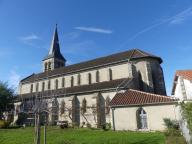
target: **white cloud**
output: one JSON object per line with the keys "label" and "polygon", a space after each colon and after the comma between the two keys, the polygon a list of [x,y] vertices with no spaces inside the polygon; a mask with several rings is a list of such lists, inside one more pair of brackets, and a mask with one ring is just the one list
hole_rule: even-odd
{"label": "white cloud", "polygon": [[170,17],[168,20],[170,24],[180,24],[184,22],[185,20],[191,16],[192,16],[192,7],[191,7],[189,8],[188,8],[182,11],[174,16]]}
{"label": "white cloud", "polygon": [[37,40],[41,38],[35,34],[32,34],[27,36],[21,37],[20,36],[20,40],[25,41]]}
{"label": "white cloud", "polygon": [[8,81],[10,85],[14,88],[17,88],[18,87],[21,76],[14,70],[13,70],[10,72],[10,76]]}
{"label": "white cloud", "polygon": [[82,31],[93,32],[97,33],[110,34],[113,32],[112,30],[99,28],[95,27],[76,27],[73,29],[81,30]]}
{"label": "white cloud", "polygon": [[192,16],[192,7],[190,7],[180,12],[173,16],[171,16],[167,18],[162,19],[162,20],[151,25],[139,31],[130,37],[127,41],[122,44],[122,46],[126,45],[129,42],[135,39],[139,36],[161,25],[164,24],[168,23],[169,24],[182,24],[185,20],[191,16]]}

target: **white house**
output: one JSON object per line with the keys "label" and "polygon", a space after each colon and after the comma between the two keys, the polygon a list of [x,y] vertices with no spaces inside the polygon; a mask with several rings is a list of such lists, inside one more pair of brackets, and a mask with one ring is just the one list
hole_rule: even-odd
{"label": "white house", "polygon": [[[177,98],[179,98],[180,101],[185,103],[190,102],[192,102],[192,70],[177,70],[175,74],[174,79],[172,91],[172,95]],[[192,142],[192,137],[190,133],[188,128],[187,127],[187,123],[185,119],[184,120],[182,114],[182,110],[180,107],[177,112],[178,114],[179,121],[182,132],[188,143]]]}

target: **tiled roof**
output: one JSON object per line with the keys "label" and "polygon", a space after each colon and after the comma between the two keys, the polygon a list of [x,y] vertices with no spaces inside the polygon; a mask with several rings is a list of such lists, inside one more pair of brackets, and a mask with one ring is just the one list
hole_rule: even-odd
{"label": "tiled roof", "polygon": [[82,62],[77,64],[71,65],[53,70],[52,71],[48,71],[41,73],[32,75],[29,77],[25,78],[20,82],[31,82],[48,77],[49,77],[56,75],[60,75],[75,72],[82,70],[89,69],[95,67],[103,66],[104,65],[108,65],[117,62],[131,60],[142,58],[148,58],[146,57],[153,58],[158,59],[161,64],[162,60],[161,58],[145,52],[138,49],[133,49],[128,51],[127,51],[110,55],[108,56],[98,58],[93,60]]}
{"label": "tiled roof", "polygon": [[[93,91],[97,92],[102,91],[107,89],[109,91],[111,89],[115,90],[118,86],[120,86],[121,83],[127,81],[127,82],[131,80],[132,79],[124,78],[122,79],[120,79],[108,81],[103,82],[95,83],[88,85],[77,86],[65,88],[63,88],[55,90],[49,90],[45,91],[42,93],[38,92],[40,93],[30,93],[19,95],[21,96],[23,96],[21,97],[25,99],[25,98],[29,98],[36,95],[44,95],[46,97],[50,97],[51,95],[55,95],[59,97],[60,96],[76,94],[85,93],[93,92]],[[127,89],[129,86],[128,84]]]}
{"label": "tiled roof", "polygon": [[176,71],[176,76],[181,76],[185,79],[190,80],[192,80],[192,70],[180,70]]}
{"label": "tiled roof", "polygon": [[119,106],[128,106],[137,105],[154,104],[159,104],[172,103],[177,102],[177,99],[167,96],[165,96],[149,93],[136,90],[130,89],[123,93],[117,93],[111,101],[110,104],[112,107]]}
{"label": "tiled roof", "polygon": [[185,79],[188,80],[192,81],[192,70],[177,70],[174,77],[173,86],[172,91],[172,95],[174,95],[174,93],[177,83],[178,77],[180,76]]}

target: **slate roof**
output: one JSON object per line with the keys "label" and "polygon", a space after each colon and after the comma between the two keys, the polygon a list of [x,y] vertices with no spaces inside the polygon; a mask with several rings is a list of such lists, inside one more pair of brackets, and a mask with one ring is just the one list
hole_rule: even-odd
{"label": "slate roof", "polygon": [[111,107],[122,106],[132,106],[136,105],[159,104],[174,103],[178,101],[178,100],[169,96],[165,96],[149,93],[141,91],[130,89],[123,93],[117,93],[111,101],[110,103]]}
{"label": "slate roof", "polygon": [[53,37],[50,49],[48,55],[42,60],[45,60],[51,58],[56,58],[61,60],[66,61],[62,54],[61,55],[59,41],[57,29],[57,24],[55,30]]}
{"label": "slate roof", "polygon": [[[83,93],[96,92],[98,92],[106,90],[110,91],[109,90],[111,89],[116,90],[117,87],[121,86],[123,88],[121,85],[122,82],[127,82],[132,79],[126,78],[122,78],[124,79],[119,79],[115,80],[100,82],[98,83],[94,83],[89,85],[84,85],[71,87],[58,89],[56,90],[48,90],[40,93],[30,93],[19,95],[22,96],[24,98],[31,98],[32,96],[39,95],[45,95],[43,96],[48,97],[52,95],[61,96],[67,95],[71,95]],[[128,84],[128,86],[126,88],[130,86]]]}
{"label": "slate roof", "polygon": [[177,83],[178,77],[180,76],[185,79],[191,81],[192,81],[192,70],[177,70],[175,74],[174,79],[172,91],[172,95],[174,95],[174,93]]}
{"label": "slate roof", "polygon": [[124,61],[125,62],[129,60],[131,61],[132,60],[144,58],[153,58],[157,59],[161,64],[162,60],[161,58],[145,52],[138,49],[133,49],[131,50],[114,54],[108,56],[102,57],[88,61],[83,62],[76,64],[71,65],[56,69],[52,70],[53,71],[48,71],[36,74],[34,74],[20,81],[23,82],[31,82],[48,77],[50,77],[56,75],[63,75],[69,73],[77,72],[78,71],[102,66]]}

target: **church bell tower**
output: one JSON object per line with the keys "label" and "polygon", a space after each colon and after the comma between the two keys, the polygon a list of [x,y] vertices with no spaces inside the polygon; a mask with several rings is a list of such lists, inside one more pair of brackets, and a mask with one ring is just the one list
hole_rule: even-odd
{"label": "church bell tower", "polygon": [[60,51],[59,39],[58,37],[57,24],[56,26],[53,37],[50,49],[48,54],[43,60],[43,70],[44,72],[47,71],[53,70],[57,68],[64,67],[66,62],[65,58],[63,56]]}

